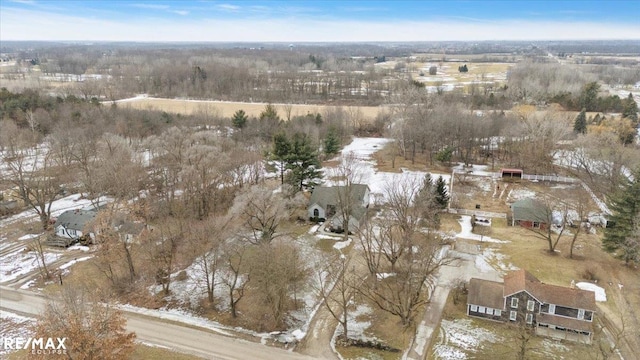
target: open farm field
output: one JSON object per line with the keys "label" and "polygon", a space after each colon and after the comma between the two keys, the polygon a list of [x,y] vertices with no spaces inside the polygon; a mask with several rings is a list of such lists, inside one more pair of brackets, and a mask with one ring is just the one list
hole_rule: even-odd
{"label": "open farm field", "polygon": [[[515,64],[509,63],[475,63],[460,61],[462,62],[433,62],[413,63],[417,72],[411,75],[416,80],[425,83],[426,86],[441,86],[446,90],[451,90],[456,87],[463,87],[472,83],[485,84],[492,84],[495,86],[500,86],[506,82],[508,69]],[[433,66],[437,66],[437,75],[429,75],[429,68]],[[466,65],[469,72],[460,72],[457,68]]]}
{"label": "open farm field", "polygon": [[[142,97],[136,98],[121,100],[116,103],[120,106],[127,106],[135,109],[165,111],[171,113],[175,113],[187,115],[198,113],[206,113],[217,116],[226,117],[231,117],[237,110],[244,110],[247,116],[258,117],[268,103],[227,102],[222,101],[173,99]],[[289,104],[274,104],[281,118],[286,119],[287,107],[291,105],[291,117],[318,113],[322,114],[328,111],[336,110],[340,108],[350,114],[356,115],[359,114],[361,118],[373,119],[385,107],[369,106],[349,106],[343,107],[323,105]]]}

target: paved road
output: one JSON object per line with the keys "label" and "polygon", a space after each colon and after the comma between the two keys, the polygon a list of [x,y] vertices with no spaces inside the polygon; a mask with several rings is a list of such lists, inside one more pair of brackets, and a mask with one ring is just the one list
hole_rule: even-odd
{"label": "paved road", "polygon": [[[178,351],[188,353],[208,359],[243,360],[281,359],[285,360],[292,359],[315,359],[312,357],[235,338],[227,337],[204,330],[166,322],[160,319],[132,313],[124,312],[127,319],[127,330],[135,332],[139,340],[149,343],[168,347]],[[24,291],[15,290],[4,286],[0,288],[0,309],[29,316],[37,315],[45,308],[46,298]]]}

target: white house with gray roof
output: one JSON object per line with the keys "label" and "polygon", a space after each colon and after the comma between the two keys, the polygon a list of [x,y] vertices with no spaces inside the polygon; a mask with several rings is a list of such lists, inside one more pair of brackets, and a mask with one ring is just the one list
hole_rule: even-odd
{"label": "white house with gray roof", "polygon": [[364,216],[369,205],[370,197],[370,190],[368,186],[364,184],[352,184],[349,189],[344,186],[322,187],[316,187],[313,192],[309,201],[308,212],[309,219],[320,221],[328,221],[331,230],[342,231],[343,223],[342,215],[340,213],[340,208],[341,196],[347,197],[347,192],[350,192],[350,200],[352,207],[349,222],[349,231],[354,233]]}
{"label": "white house with gray roof", "polygon": [[94,220],[98,212],[91,210],[81,210],[67,210],[58,217],[54,225],[55,237],[60,239],[50,241],[51,245],[66,246],[70,245],[72,242],[81,238],[87,233],[93,239],[93,233],[88,232],[87,228]]}

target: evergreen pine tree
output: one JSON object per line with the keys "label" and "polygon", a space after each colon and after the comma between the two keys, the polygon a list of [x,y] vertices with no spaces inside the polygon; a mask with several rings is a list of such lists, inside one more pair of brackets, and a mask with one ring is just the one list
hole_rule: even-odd
{"label": "evergreen pine tree", "polygon": [[582,108],[582,110],[578,115],[575,120],[574,125],[574,132],[580,134],[586,134],[587,130],[586,110]]}
{"label": "evergreen pine tree", "polygon": [[638,231],[640,227],[640,168],[633,175],[633,180],[626,180],[624,185],[615,193],[610,198],[609,207],[613,213],[609,219],[610,226],[605,227],[605,234],[602,243],[603,249],[610,253],[614,253],[617,257],[623,259],[627,265],[633,261],[638,261],[640,256],[640,241]]}
{"label": "evergreen pine tree", "polygon": [[596,82],[587,83],[583,88],[579,98],[580,106],[588,111],[597,111],[598,103],[598,93],[600,89],[600,85]]}
{"label": "evergreen pine tree", "polygon": [[280,121],[280,118],[274,105],[273,105],[269,103],[269,104],[266,105],[264,110],[260,113],[260,117],[259,115],[260,120],[270,119]]}
{"label": "evergreen pine tree", "polygon": [[324,145],[323,152],[328,156],[336,154],[340,148],[340,142],[337,134],[335,128],[331,127],[328,131],[326,136],[324,140]]}
{"label": "evergreen pine tree", "polygon": [[445,209],[447,206],[450,199],[446,186],[446,182],[441,175],[436,181],[435,194],[435,200],[438,205],[441,209]]}
{"label": "evergreen pine tree", "polygon": [[270,155],[270,159],[278,162],[280,170],[281,184],[284,184],[284,174],[287,160],[291,151],[291,144],[285,133],[282,132],[275,135],[273,141],[273,147],[272,151]]}
{"label": "evergreen pine tree", "polygon": [[236,111],[233,116],[232,119],[232,123],[235,128],[239,129],[243,129],[245,126],[248,119],[248,117],[244,111],[240,109],[240,110]]}
{"label": "evergreen pine tree", "polygon": [[637,117],[638,108],[637,104],[634,99],[631,93],[629,93],[628,97],[624,100],[623,101],[623,108],[622,117],[624,118],[628,118],[635,122],[636,124],[638,121],[638,115]]}
{"label": "evergreen pine tree", "polygon": [[427,172],[415,200],[415,204],[420,210],[420,216],[422,217],[424,225],[435,229],[439,228],[440,222],[438,211],[440,209],[440,205],[436,200],[436,189],[430,174]]}
{"label": "evergreen pine tree", "polygon": [[320,164],[317,152],[312,145],[311,140],[306,134],[300,133],[296,133],[291,142],[291,146],[287,161],[286,168],[290,170],[288,177],[288,182],[292,185],[296,186],[301,190],[306,186],[313,186],[318,184],[314,180],[321,177]]}

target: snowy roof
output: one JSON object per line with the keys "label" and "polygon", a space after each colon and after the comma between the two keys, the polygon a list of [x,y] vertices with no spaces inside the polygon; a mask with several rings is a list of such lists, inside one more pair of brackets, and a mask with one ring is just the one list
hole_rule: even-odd
{"label": "snowy roof", "polygon": [[67,229],[76,230],[82,231],[88,223],[92,221],[96,217],[97,213],[91,210],[68,210],[59,215],[54,226],[56,227],[61,226]]}

